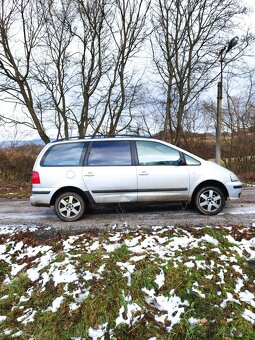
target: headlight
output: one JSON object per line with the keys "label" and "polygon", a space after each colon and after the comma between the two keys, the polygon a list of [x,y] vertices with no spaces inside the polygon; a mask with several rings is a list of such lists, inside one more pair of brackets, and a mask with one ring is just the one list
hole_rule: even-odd
{"label": "headlight", "polygon": [[238,177],[233,173],[231,173],[230,176],[230,178],[232,182],[239,181]]}

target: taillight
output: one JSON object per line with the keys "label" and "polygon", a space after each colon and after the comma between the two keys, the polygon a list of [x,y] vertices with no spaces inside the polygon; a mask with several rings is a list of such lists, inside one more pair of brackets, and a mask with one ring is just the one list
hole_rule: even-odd
{"label": "taillight", "polygon": [[32,171],[32,184],[40,184],[40,176],[38,172],[36,171]]}

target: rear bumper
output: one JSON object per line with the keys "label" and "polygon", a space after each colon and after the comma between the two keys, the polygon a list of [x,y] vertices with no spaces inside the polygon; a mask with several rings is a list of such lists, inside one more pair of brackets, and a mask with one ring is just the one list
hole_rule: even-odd
{"label": "rear bumper", "polygon": [[32,206],[45,207],[49,207],[50,205],[51,196],[52,196],[50,191],[45,191],[47,190],[41,191],[37,190],[33,190],[32,193],[32,195],[30,197],[30,202]]}

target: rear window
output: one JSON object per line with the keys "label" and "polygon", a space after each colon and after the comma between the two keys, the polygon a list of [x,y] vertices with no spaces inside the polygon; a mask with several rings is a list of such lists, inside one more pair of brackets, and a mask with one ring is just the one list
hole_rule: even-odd
{"label": "rear window", "polygon": [[41,166],[50,166],[54,167],[63,166],[82,166],[83,161],[85,153],[87,146],[88,143],[81,142],[79,143],[66,143],[54,145],[49,148],[45,154],[41,161]]}
{"label": "rear window", "polygon": [[97,142],[92,142],[92,144],[88,159],[88,166],[126,166],[132,165],[130,144],[129,141],[95,141]]}

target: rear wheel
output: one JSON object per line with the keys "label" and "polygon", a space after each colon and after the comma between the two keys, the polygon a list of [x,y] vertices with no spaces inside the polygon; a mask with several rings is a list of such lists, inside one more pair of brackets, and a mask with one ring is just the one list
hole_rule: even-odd
{"label": "rear wheel", "polygon": [[215,215],[222,211],[223,208],[225,204],[225,199],[223,194],[221,190],[217,187],[209,186],[211,187],[205,187],[199,190],[196,195],[195,198],[195,203],[196,207],[202,214],[207,215]]}
{"label": "rear wheel", "polygon": [[74,192],[67,192],[58,196],[56,200],[54,205],[55,211],[57,215],[61,220],[70,222],[79,220],[83,215],[85,210],[85,204],[83,198],[78,194]]}

